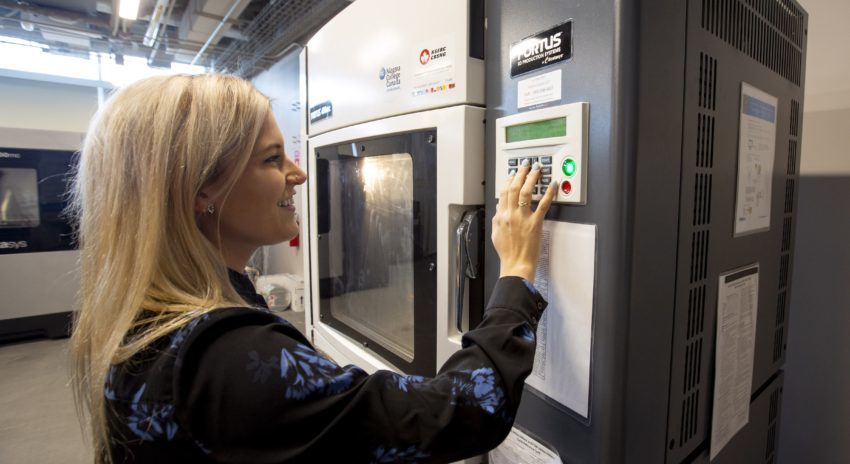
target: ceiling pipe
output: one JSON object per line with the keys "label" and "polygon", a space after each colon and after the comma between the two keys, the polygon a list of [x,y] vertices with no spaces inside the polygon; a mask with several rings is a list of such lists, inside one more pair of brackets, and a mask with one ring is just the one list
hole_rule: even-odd
{"label": "ceiling pipe", "polygon": [[152,47],[157,40],[161,25],[165,17],[167,11],[173,0],[157,0],[151,15],[151,17],[143,39],[143,45],[147,47]]}
{"label": "ceiling pipe", "polygon": [[[158,52],[160,42],[160,36],[165,36],[167,40],[167,29],[171,18],[172,12],[176,4],[176,0],[168,0],[167,11],[164,18],[161,23],[161,27],[159,24],[153,33],[154,37],[151,45],[151,51],[147,61],[149,67],[153,63]],[[147,40],[147,34],[146,32],[145,40]],[[150,24],[148,29],[150,32]]]}
{"label": "ceiling pipe", "polygon": [[215,39],[218,34],[225,25],[226,25],[234,11],[242,4],[244,0],[236,0],[234,3],[221,20],[218,25],[207,40],[198,53],[193,59],[189,65],[195,65],[209,46]]}

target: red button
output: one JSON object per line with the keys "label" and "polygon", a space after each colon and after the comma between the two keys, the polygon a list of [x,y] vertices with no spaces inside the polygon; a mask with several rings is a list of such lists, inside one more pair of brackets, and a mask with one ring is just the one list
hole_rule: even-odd
{"label": "red button", "polygon": [[561,187],[562,192],[566,195],[567,195],[571,194],[572,186],[570,182],[566,180],[562,182]]}

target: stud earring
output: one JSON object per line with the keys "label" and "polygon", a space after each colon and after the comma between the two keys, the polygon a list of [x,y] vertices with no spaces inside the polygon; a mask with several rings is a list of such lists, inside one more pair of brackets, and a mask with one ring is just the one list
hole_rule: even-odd
{"label": "stud earring", "polygon": [[215,210],[215,206],[212,203],[208,205],[206,209],[206,213],[210,215],[214,214]]}

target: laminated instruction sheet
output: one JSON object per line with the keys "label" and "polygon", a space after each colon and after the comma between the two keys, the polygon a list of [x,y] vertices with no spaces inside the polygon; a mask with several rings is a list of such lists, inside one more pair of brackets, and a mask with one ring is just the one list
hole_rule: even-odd
{"label": "laminated instruction sheet", "polygon": [[759,265],[755,264],[745,268],[722,274],[719,278],[715,364],[715,380],[711,430],[710,459],[713,460],[739,430],[748,423],[752,384],[755,343],[755,329],[757,318]]}
{"label": "laminated instruction sheet", "polygon": [[541,253],[535,278],[535,286],[549,304],[538,326],[536,351],[533,370],[526,382],[530,387],[585,418],[589,418],[591,352],[596,251],[596,226],[556,221],[545,221],[542,234]]}
{"label": "laminated instruction sheet", "polygon": [[742,83],[741,100],[737,184],[736,211],[734,234],[736,236],[764,231],[770,229],[771,198],[776,143],[777,98],[770,95],[746,83]]}

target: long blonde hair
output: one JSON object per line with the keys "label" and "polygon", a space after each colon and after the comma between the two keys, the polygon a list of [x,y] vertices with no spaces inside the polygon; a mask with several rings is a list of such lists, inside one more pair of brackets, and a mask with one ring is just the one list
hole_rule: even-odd
{"label": "long blonde hair", "polygon": [[[89,126],[71,192],[70,211],[80,246],[81,286],[71,341],[75,396],[81,419],[87,416],[96,462],[110,462],[104,386],[109,367],[127,360],[153,341],[184,325],[199,314],[221,307],[246,305],[231,285],[219,246],[204,237],[197,224],[196,199],[204,186],[223,181],[225,197],[245,167],[269,110],[269,100],[249,83],[237,77],[220,75],[177,76],[144,78],[116,92],[98,112]],[[145,309],[156,315],[154,325],[138,319]],[[143,326],[150,327],[131,339],[125,339],[129,331]]]}

